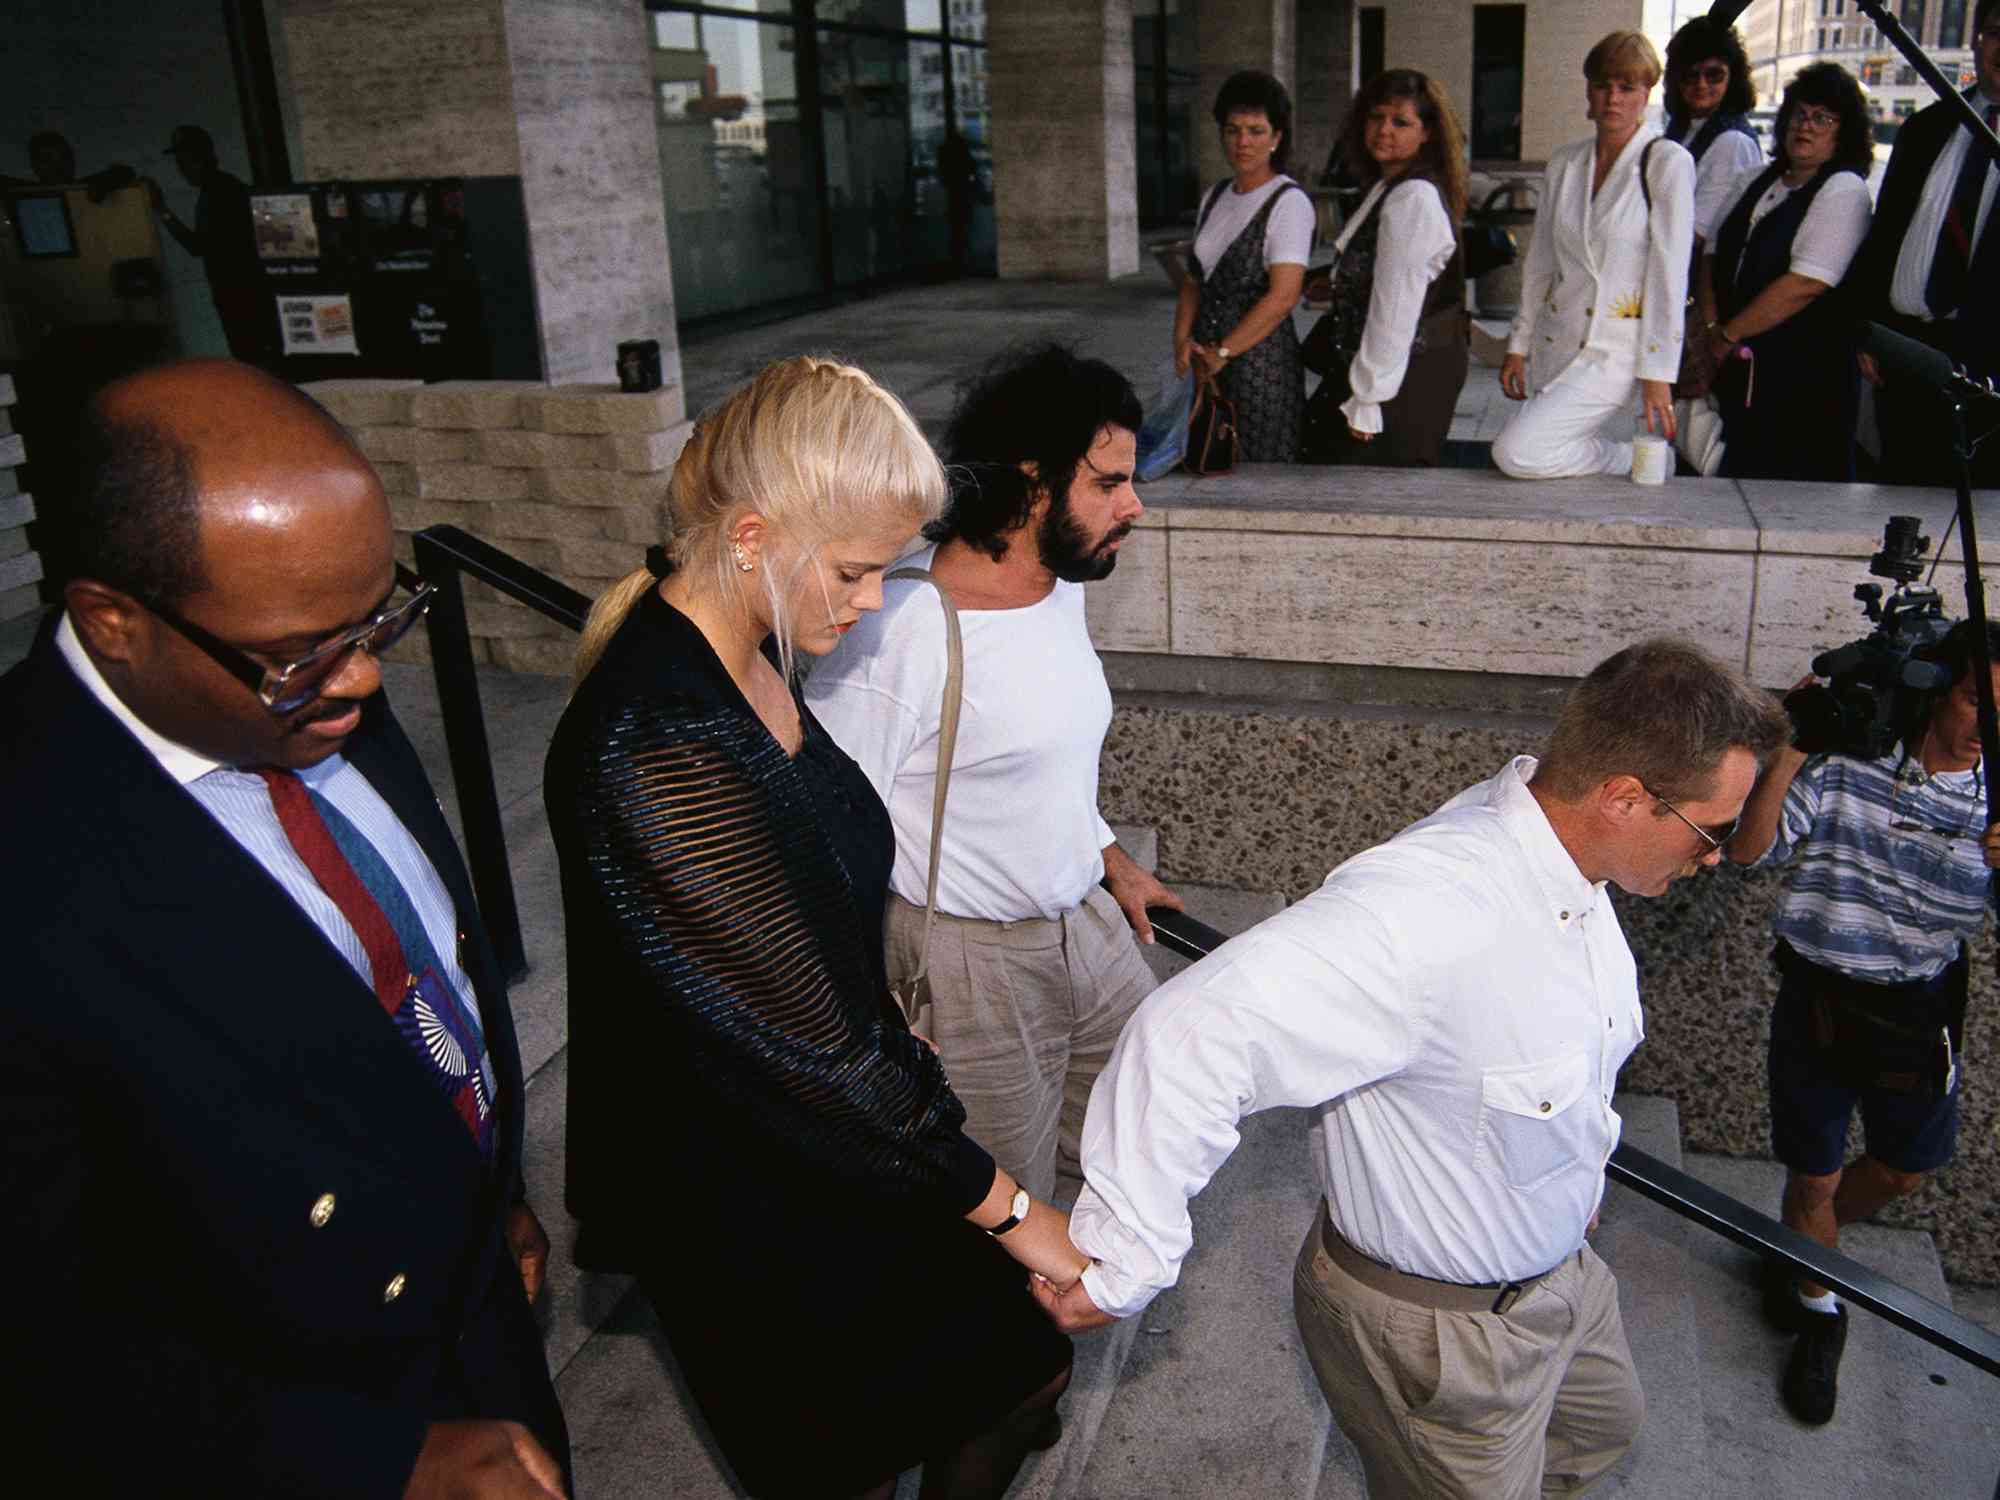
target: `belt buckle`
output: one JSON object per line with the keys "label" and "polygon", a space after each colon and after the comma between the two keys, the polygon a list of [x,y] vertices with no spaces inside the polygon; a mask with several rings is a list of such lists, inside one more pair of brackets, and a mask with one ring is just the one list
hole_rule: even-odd
{"label": "belt buckle", "polygon": [[1505,1314],[1518,1302],[1525,1291],[1523,1284],[1518,1282],[1508,1282],[1502,1286],[1494,1300],[1491,1310],[1494,1314]]}

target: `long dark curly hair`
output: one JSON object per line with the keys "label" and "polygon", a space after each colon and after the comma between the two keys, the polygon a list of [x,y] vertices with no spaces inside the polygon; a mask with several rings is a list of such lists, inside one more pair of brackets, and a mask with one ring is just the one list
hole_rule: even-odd
{"label": "long dark curly hair", "polygon": [[1664,108],[1669,120],[1677,121],[1688,114],[1680,92],[1689,70],[1709,60],[1719,60],[1729,68],[1730,80],[1717,113],[1724,115],[1745,114],[1755,106],[1756,92],[1744,43],[1734,27],[1720,25],[1706,16],[1698,16],[1681,27],[1669,42],[1666,55]]}

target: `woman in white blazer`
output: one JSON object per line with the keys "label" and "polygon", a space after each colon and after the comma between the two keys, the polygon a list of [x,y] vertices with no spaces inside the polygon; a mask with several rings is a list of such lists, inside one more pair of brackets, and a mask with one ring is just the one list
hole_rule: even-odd
{"label": "woman in white blazer", "polygon": [[[1513,326],[1499,379],[1507,397],[1525,402],[1493,444],[1494,461],[1510,477],[1539,479],[1588,474],[1627,474],[1632,468],[1635,384],[1648,430],[1673,437],[1672,388],[1681,360],[1693,224],[1695,168],[1690,154],[1645,121],[1647,97],[1663,71],[1656,50],[1641,33],[1626,31],[1605,36],[1588,54],[1584,68],[1594,137],[1558,148],[1549,161],[1524,273],[1520,313]],[[1616,417],[1624,420],[1610,437],[1598,431]]]}

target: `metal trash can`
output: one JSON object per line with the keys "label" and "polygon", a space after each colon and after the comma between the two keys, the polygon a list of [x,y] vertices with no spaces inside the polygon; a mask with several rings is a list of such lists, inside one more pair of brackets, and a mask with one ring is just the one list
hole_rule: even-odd
{"label": "metal trash can", "polygon": [[1492,319],[1512,319],[1519,311],[1525,256],[1539,200],[1539,185],[1531,179],[1515,179],[1494,188],[1473,216],[1476,223],[1504,228],[1514,239],[1518,250],[1514,259],[1508,264],[1486,272],[1475,281],[1478,317]]}

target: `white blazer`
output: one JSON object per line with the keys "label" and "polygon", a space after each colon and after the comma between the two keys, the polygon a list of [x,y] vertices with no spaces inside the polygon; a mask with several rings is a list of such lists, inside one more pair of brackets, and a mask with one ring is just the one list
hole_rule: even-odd
{"label": "white blazer", "polygon": [[[1553,152],[1547,168],[1524,271],[1520,312],[1512,327],[1507,350],[1528,356],[1533,391],[1545,390],[1585,347],[1603,351],[1611,364],[1629,362],[1635,378],[1671,381],[1679,376],[1693,229],[1695,165],[1689,152],[1644,123],[1623,149],[1593,200],[1595,138],[1570,143]],[[1647,164],[1652,203],[1649,216],[1639,180],[1639,163],[1649,141],[1658,141]]]}

